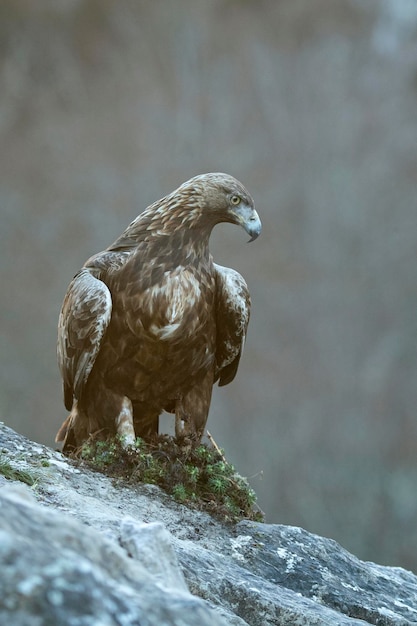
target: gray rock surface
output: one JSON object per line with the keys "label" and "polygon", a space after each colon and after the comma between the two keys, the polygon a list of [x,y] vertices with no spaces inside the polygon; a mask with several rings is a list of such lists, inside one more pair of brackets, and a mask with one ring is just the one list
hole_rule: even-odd
{"label": "gray rock surface", "polygon": [[[383,626],[417,624],[417,576],[404,570],[362,562],[331,540],[319,537],[298,528],[244,521],[236,525],[223,525],[207,515],[178,504],[156,487],[144,485],[131,486],[113,481],[100,473],[77,467],[59,453],[28,440],[0,424],[0,580],[0,623],[17,626],[64,625],[79,626],[136,625],[140,626],[189,625],[335,625],[372,624]],[[32,487],[6,477],[4,467],[28,473],[34,481]]]}

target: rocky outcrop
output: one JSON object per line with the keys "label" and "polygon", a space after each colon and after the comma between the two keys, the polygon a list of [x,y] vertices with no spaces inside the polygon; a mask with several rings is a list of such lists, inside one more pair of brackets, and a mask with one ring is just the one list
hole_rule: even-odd
{"label": "rocky outcrop", "polygon": [[242,521],[236,525],[224,525],[204,513],[195,511],[177,503],[154,486],[118,483],[101,474],[76,466],[59,453],[29,441],[2,424],[0,432],[0,623],[17,626],[56,625],[136,625],[140,626],[189,625],[334,625],[373,624],[382,626],[417,624],[417,577],[405,570],[361,562],[333,541],[316,536],[299,528]]}

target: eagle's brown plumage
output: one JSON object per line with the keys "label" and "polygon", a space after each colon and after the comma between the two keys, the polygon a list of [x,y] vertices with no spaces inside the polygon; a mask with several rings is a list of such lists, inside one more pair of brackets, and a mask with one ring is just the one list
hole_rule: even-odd
{"label": "eagle's brown plumage", "polygon": [[249,321],[250,297],[245,281],[236,271],[215,264],[209,251],[209,238],[213,227],[220,222],[239,224],[255,239],[260,234],[261,224],[251,197],[241,183],[227,174],[209,173],[189,180],[172,193],[151,205],[131,223],[122,235],[106,250],[90,258],[70,284],[61,309],[58,330],[58,360],[63,382],[65,406],[71,411],[57,435],[57,441],[63,441],[64,450],[78,447],[91,435],[102,437],[116,434],[125,435],[128,444],[137,436],[148,437],[158,432],[158,417],[163,410],[176,414],[176,436],[182,433],[198,441],[202,436],[209,409],[213,384],[225,385],[232,381],[236,373]]}

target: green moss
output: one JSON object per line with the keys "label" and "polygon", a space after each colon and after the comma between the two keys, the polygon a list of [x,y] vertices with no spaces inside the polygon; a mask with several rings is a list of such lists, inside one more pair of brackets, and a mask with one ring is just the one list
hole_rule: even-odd
{"label": "green moss", "polygon": [[189,498],[189,495],[186,488],[183,484],[176,484],[178,485],[174,485],[172,490],[172,494],[176,500],[182,503],[186,503]]}
{"label": "green moss", "polygon": [[199,509],[208,511],[226,521],[236,522],[244,518],[260,521],[264,520],[262,514],[256,506],[256,496],[245,478],[236,473],[235,468],[225,460],[223,453],[202,443],[195,448],[162,434],[149,443],[138,438],[133,446],[123,447],[119,438],[106,441],[88,440],[74,457],[92,468],[103,472],[110,476],[123,479],[131,483],[146,483],[158,485],[180,502]]}
{"label": "green moss", "polygon": [[12,467],[9,462],[3,459],[0,459],[0,474],[4,476],[9,480],[19,481],[31,486],[35,485],[37,481],[35,476],[26,471],[18,469]]}

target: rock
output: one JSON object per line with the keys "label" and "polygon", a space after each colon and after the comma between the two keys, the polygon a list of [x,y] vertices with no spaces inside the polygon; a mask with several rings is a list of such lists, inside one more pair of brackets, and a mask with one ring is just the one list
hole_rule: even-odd
{"label": "rock", "polygon": [[73,625],[138,625],[143,626],[186,625],[332,625],[375,624],[382,626],[417,624],[417,576],[404,570],[362,562],[331,540],[319,537],[299,528],[243,521],[236,525],[225,525],[205,514],[180,505],[155,486],[118,483],[101,474],[79,467],[58,453],[24,438],[5,426],[0,426],[0,623],[16,626]]}
{"label": "rock", "polygon": [[[1,576],[0,624],[47,624],[174,624],[178,626],[200,624],[214,625],[220,622],[207,605],[184,589],[158,586],[157,580],[140,561],[131,558],[115,543],[70,517],[28,501],[26,494],[22,497],[21,490],[6,488],[1,491],[1,521],[0,542]],[[161,551],[158,556],[165,560]],[[181,573],[178,569],[178,576],[181,581]]]}
{"label": "rock", "polygon": [[178,565],[178,561],[173,547],[170,534],[161,522],[138,523],[133,519],[127,518],[121,522],[120,533],[120,544],[127,551],[128,555],[142,564],[146,569],[163,588],[178,590],[184,592],[188,591],[184,577]]}

